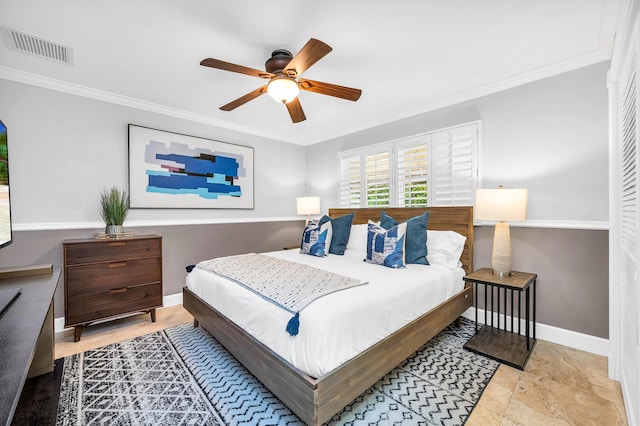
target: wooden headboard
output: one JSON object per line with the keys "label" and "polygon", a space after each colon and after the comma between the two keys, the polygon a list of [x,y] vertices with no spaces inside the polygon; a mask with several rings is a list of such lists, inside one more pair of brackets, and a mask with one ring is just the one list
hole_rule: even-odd
{"label": "wooden headboard", "polygon": [[329,208],[329,217],[338,217],[353,212],[355,213],[353,223],[358,224],[367,223],[369,219],[375,221],[380,221],[380,212],[383,211],[392,217],[398,222],[402,222],[424,213],[426,211],[430,212],[428,224],[428,229],[435,230],[452,230],[466,237],[465,247],[460,260],[463,264],[463,268],[467,274],[473,272],[473,210],[471,206],[450,206],[446,207],[410,207],[400,208],[396,207],[370,208]]}

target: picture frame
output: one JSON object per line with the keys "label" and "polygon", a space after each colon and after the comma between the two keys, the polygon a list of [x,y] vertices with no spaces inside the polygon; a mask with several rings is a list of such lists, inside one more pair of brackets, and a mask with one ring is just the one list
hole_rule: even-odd
{"label": "picture frame", "polygon": [[129,173],[129,186],[130,208],[205,208],[254,209],[254,149],[250,147],[129,124],[128,129]]}

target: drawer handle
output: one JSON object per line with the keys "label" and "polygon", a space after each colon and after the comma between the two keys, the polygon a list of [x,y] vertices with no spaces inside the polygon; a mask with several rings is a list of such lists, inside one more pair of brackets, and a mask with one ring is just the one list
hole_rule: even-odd
{"label": "drawer handle", "polygon": [[109,263],[108,267],[110,268],[114,268],[125,267],[127,266],[127,262],[126,261],[123,261],[119,262],[113,262]]}
{"label": "drawer handle", "polygon": [[128,288],[126,287],[121,287],[123,288],[118,288],[109,290],[109,294],[111,294],[122,293],[127,292]]}
{"label": "drawer handle", "polygon": [[123,246],[127,244],[128,243],[124,241],[121,241],[117,242],[111,242],[107,244],[110,246]]}

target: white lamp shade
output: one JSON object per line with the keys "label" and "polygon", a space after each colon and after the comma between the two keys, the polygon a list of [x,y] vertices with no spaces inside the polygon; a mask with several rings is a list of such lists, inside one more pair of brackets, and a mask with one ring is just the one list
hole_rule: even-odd
{"label": "white lamp shade", "polygon": [[498,189],[477,189],[474,212],[475,219],[480,220],[511,221],[522,221],[526,220],[526,213],[528,201],[528,189],[506,189],[500,188]]}
{"label": "white lamp shade", "polygon": [[310,196],[312,197],[298,197],[296,200],[297,210],[297,214],[304,215],[319,214],[321,210],[320,209],[320,197],[316,197]]}
{"label": "white lamp shade", "polygon": [[286,77],[279,77],[271,80],[268,85],[267,90],[268,94],[275,100],[280,103],[288,103],[297,97],[299,93],[299,88],[297,82],[293,79]]}

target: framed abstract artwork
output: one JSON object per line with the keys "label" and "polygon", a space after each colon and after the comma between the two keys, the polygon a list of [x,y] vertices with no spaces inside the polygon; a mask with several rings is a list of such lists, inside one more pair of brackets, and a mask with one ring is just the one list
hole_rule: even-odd
{"label": "framed abstract artwork", "polygon": [[209,208],[254,209],[254,148],[129,124],[129,192],[131,208]]}

